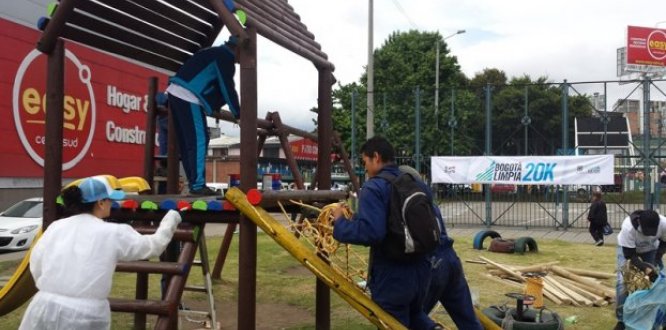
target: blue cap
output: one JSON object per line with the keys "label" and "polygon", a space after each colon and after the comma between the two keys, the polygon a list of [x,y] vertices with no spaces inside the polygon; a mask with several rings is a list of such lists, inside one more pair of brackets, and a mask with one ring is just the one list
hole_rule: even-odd
{"label": "blue cap", "polygon": [[114,190],[104,176],[98,176],[92,177],[86,179],[79,184],[79,188],[82,193],[82,203],[88,203],[95,202],[103,199],[120,200],[125,197],[125,192],[118,190]]}

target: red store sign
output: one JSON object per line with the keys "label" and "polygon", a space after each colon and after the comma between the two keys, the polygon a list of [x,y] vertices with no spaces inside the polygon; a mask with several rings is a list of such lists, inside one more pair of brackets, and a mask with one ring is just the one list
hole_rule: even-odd
{"label": "red store sign", "polygon": [[[73,178],[99,174],[110,174],[122,177],[142,174],[144,145],[147,138],[145,130],[148,77],[158,76],[163,89],[167,81],[166,75],[71,42],[66,42],[63,141],[63,165],[64,177]],[[33,48],[40,35],[38,31],[0,18],[0,41],[5,49],[11,49],[0,57],[0,111],[0,153],[0,177],[43,177],[46,101],[46,56]]]}

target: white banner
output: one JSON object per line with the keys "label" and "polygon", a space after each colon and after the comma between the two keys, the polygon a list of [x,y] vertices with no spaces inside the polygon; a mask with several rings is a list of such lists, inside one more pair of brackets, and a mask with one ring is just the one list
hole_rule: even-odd
{"label": "white banner", "polygon": [[613,155],[596,155],[592,156],[484,156],[466,157],[431,157],[431,175],[433,183],[455,183],[459,184],[480,183],[494,183],[528,185],[573,184],[599,185],[614,184],[614,160]]}

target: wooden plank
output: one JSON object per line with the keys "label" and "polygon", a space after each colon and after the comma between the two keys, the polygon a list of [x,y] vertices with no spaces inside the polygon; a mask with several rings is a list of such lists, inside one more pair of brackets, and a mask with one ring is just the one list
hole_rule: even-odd
{"label": "wooden plank", "polygon": [[182,51],[138,34],[90,16],[74,11],[68,20],[68,23],[95,32],[108,38],[132,45],[138,48],[172,59],[176,62],[183,62],[191,56]]}
{"label": "wooden plank", "polygon": [[149,24],[132,16],[127,13],[117,11],[108,7],[92,1],[82,1],[77,7],[77,9],[112,22],[120,23],[125,27],[131,30],[137,31],[151,38],[161,41],[192,53],[200,48],[199,44],[185,38],[183,38],[159,28],[155,25]]}
{"label": "wooden plank", "polygon": [[63,30],[63,37],[96,48],[116,54],[161,68],[165,69],[169,71],[175,72],[180,68],[181,64],[172,60],[150,52],[124,44],[105,37],[96,35],[86,31],[77,28],[71,25],[66,25]]}
{"label": "wooden plank", "polygon": [[203,46],[207,40],[207,35],[206,35],[199,31],[194,30],[178,22],[161,15],[161,13],[152,11],[129,0],[96,0],[98,2],[141,20],[156,26],[195,43]]}

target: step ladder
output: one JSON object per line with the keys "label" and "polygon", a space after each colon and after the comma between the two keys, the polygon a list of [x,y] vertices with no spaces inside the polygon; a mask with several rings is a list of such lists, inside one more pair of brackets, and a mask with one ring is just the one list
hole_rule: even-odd
{"label": "step ladder", "polygon": [[179,309],[179,314],[183,314],[187,317],[188,314],[201,315],[205,315],[210,321],[210,328],[214,330],[218,330],[214,297],[212,287],[212,281],[210,271],[210,266],[207,251],[207,247],[205,237],[203,233],[199,241],[198,246],[200,256],[200,260],[194,260],[191,266],[197,266],[201,267],[203,278],[204,276],[204,282],[203,286],[185,286],[184,291],[205,293],[207,295],[208,303],[208,311],[197,311],[193,310]]}

